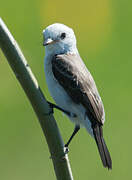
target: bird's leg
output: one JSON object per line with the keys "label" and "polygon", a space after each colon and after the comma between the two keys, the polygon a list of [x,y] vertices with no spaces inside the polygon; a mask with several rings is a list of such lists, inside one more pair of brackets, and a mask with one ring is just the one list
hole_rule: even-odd
{"label": "bird's leg", "polygon": [[64,147],[66,148],[65,151],[65,153],[68,153],[69,149],[68,151],[68,147],[71,141],[75,135],[80,129],[80,125],[76,125],[72,134],[68,141],[65,145]]}
{"label": "bird's leg", "polygon": [[54,104],[48,101],[47,102],[52,110],[50,113],[51,113],[55,112],[53,110],[54,108],[58,109],[70,117],[74,117],[72,118],[77,117],[76,114],[65,110]]}

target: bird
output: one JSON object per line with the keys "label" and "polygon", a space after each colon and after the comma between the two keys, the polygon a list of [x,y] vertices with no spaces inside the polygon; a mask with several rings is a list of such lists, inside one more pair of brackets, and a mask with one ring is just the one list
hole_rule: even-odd
{"label": "bird", "polygon": [[71,136],[65,145],[66,149],[75,135],[80,129],[80,127],[84,127],[90,135],[94,138],[104,167],[112,170],[112,162],[111,157],[103,137],[103,125],[105,121],[105,113],[103,104],[97,88],[94,80],[91,74],[81,58],[77,48],[76,38],[73,29],[63,24],[59,23],[55,23],[46,27],[43,31],[43,46],[45,46],[44,71],[47,84],[50,93],[56,104],[48,102],[51,108],[56,108],[60,110],[67,115],[70,120],[75,124],[74,130]]}

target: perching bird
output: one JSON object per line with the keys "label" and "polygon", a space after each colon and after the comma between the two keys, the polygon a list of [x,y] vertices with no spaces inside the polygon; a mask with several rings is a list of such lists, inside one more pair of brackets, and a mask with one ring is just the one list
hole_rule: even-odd
{"label": "perching bird", "polygon": [[95,139],[99,152],[103,165],[109,169],[112,169],[112,163],[111,158],[103,137],[103,129],[102,129],[105,119],[105,114],[103,104],[99,94],[92,76],[86,67],[80,56],[76,46],[76,38],[74,33],[72,29],[62,24],[56,23],[49,26],[43,31],[44,41],[43,45],[45,46],[45,56],[44,67],[47,84],[51,95],[55,101],[57,105],[53,105],[49,103],[53,108],[57,108],[61,110],[68,116],[71,121],[75,123],[75,128],[73,133],[69,140],[65,146],[67,148],[69,144],[73,137],[78,131],[80,127],[85,127],[91,136]]}

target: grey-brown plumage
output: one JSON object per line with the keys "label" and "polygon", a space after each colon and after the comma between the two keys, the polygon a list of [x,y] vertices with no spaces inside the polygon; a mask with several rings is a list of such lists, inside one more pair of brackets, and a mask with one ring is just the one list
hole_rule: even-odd
{"label": "grey-brown plumage", "polygon": [[104,122],[104,109],[103,104],[99,95],[94,81],[90,73],[82,61],[79,55],[69,54],[59,54],[61,55],[57,55],[53,56],[52,63],[52,70],[55,78],[58,82],[64,89],[70,97],[74,103],[83,105],[84,106],[86,110],[86,114],[88,117],[91,123],[91,128],[93,129],[93,133],[99,152],[104,167],[108,167],[108,169],[112,169],[112,163],[110,155],[104,140],[103,135],[102,126]]}
{"label": "grey-brown plumage", "polygon": [[48,87],[50,93],[57,105],[49,104],[53,107],[57,108],[66,114],[73,123],[75,123],[75,127],[73,132],[67,143],[65,144],[65,148],[67,149],[71,141],[75,135],[79,130],[81,126],[85,127],[87,131],[95,140],[97,144],[98,148],[104,167],[112,168],[112,164],[110,156],[107,148],[103,138],[102,126],[103,126],[105,119],[105,114],[103,104],[100,97],[94,81],[90,73],[87,69],[79,55],[79,53],[76,44],[76,38],[73,30],[65,25],[60,23],[56,23],[49,26],[43,31],[44,39],[43,46],[44,44],[46,52],[44,66],[45,74]]}

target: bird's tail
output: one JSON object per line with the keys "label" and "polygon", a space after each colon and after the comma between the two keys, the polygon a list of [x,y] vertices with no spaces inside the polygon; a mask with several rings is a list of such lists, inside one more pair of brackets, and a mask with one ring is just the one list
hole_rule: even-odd
{"label": "bird's tail", "polygon": [[103,133],[102,126],[96,123],[96,124],[92,126],[93,130],[93,132],[95,139],[99,152],[103,165],[103,166],[109,168],[107,169],[112,169],[112,161],[110,155],[110,154],[106,145],[103,137]]}

